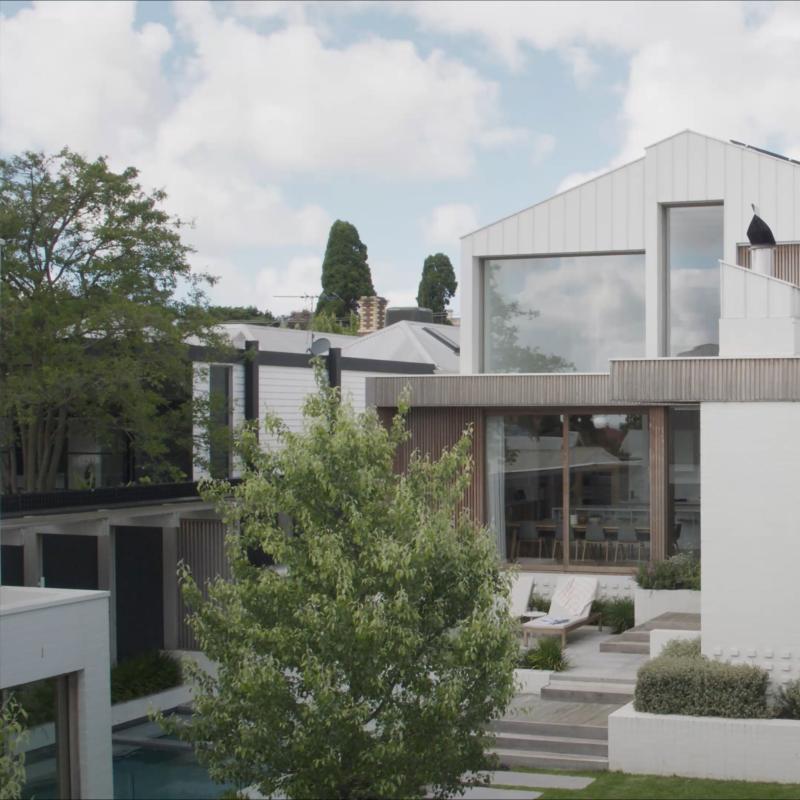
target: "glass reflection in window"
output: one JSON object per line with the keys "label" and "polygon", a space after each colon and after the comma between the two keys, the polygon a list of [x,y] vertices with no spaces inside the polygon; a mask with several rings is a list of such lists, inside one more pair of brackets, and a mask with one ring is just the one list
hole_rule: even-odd
{"label": "glass reflection in window", "polygon": [[537,373],[570,372],[608,372],[610,358],[640,357],[644,355],[645,305],[645,254],[545,257],[518,259],[495,259],[485,262],[483,274],[483,345],[484,373],[514,372]]}
{"label": "glass reflection in window", "polygon": [[671,207],[666,209],[667,239],[667,255],[669,290],[669,356],[717,356],[719,352],[720,285],[718,260],[723,258],[723,205]]}

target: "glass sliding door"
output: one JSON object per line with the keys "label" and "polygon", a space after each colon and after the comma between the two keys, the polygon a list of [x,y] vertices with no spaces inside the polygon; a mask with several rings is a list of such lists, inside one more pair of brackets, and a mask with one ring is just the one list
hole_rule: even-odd
{"label": "glass sliding door", "polygon": [[696,407],[674,407],[669,410],[669,478],[670,524],[668,530],[667,555],[686,552],[699,556],[701,536],[700,502],[701,498],[700,465],[700,410]]}
{"label": "glass sliding door", "polygon": [[576,564],[595,564],[628,565],[650,559],[649,417],[645,412],[580,414],[569,416],[569,536],[570,560]]}
{"label": "glass sliding door", "polygon": [[560,563],[563,558],[562,538],[563,522],[563,484],[562,417],[558,415],[536,414],[522,414],[511,416],[491,416],[487,418],[487,496],[490,524],[498,539],[498,553],[501,559],[529,564],[542,563]]}
{"label": "glass sliding door", "polygon": [[667,318],[668,347],[666,355],[679,357],[700,356],[717,356],[719,352],[720,289],[718,260],[723,258],[723,205],[706,206],[678,206],[665,208],[666,242],[666,275],[669,303]]}

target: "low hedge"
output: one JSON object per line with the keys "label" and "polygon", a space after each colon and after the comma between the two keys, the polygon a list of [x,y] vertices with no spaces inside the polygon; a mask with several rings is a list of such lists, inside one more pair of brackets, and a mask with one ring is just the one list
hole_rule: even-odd
{"label": "low hedge", "polygon": [[780,688],[778,691],[776,699],[776,712],[779,717],[800,720],[800,679],[797,679]]}
{"label": "low hedge", "polygon": [[699,559],[689,554],[679,554],[664,560],[641,565],[635,578],[638,585],[643,589],[666,590],[677,590],[681,589],[700,590],[701,586],[701,572]]}
{"label": "low hedge", "polygon": [[638,711],[651,713],[734,718],[769,718],[772,714],[768,705],[768,690],[769,680],[767,672],[755,666],[742,664],[736,665],[711,660],[699,654],[699,642],[670,642],[660,656],[643,665],[638,672],[634,698],[634,708]]}

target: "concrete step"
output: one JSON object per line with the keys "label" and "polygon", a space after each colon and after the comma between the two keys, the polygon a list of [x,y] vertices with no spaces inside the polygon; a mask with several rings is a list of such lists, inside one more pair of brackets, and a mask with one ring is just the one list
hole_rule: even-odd
{"label": "concrete step", "polygon": [[552,789],[583,790],[594,782],[594,778],[582,776],[573,776],[561,774],[554,774],[508,771],[493,771],[480,773],[484,778],[488,778],[489,785],[507,786],[517,788]]}
{"label": "concrete step", "polygon": [[607,684],[630,684],[632,679],[629,677],[619,677],[614,675],[590,673],[574,671],[563,673],[552,673],[550,679],[551,684],[558,684],[564,682],[579,682],[583,683],[588,682]]}
{"label": "concrete step", "polygon": [[495,755],[503,766],[548,769],[583,770],[608,770],[608,761],[606,757],[597,756],[558,754],[550,752],[542,752],[511,750],[500,748],[492,748],[488,752]]}
{"label": "concrete step", "polygon": [[541,793],[530,789],[505,789],[487,786],[482,786],[478,787],[471,787],[465,788],[463,793],[459,797],[469,800],[535,800],[541,796]]}
{"label": "concrete step", "polygon": [[557,754],[586,755],[608,757],[608,742],[597,739],[570,737],[534,735],[519,733],[497,733],[495,740],[495,747],[505,750],[514,750],[557,753]]}
{"label": "concrete step", "polygon": [[629,653],[634,654],[649,655],[650,651],[649,636],[646,641],[627,640],[621,639],[602,642],[599,646],[599,651],[605,653]]}
{"label": "concrete step", "polygon": [[634,691],[634,684],[617,682],[613,683],[588,679],[584,681],[552,681],[546,686],[541,689],[541,698],[546,699],[577,702],[611,704],[615,703],[624,704],[632,699]]}
{"label": "concrete step", "polygon": [[517,734],[552,737],[590,739],[607,742],[608,730],[606,726],[541,722],[522,720],[501,719],[491,723],[489,727],[491,731],[498,733]]}

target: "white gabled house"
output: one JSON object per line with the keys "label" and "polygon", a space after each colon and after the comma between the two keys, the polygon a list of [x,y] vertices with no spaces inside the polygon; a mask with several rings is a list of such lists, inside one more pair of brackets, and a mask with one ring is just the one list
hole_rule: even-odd
{"label": "white gabled house", "polygon": [[[474,476],[468,499],[472,512],[495,532],[499,556],[537,574],[536,585],[548,589],[564,571],[597,574],[603,594],[620,597],[632,592],[632,576],[640,564],[683,552],[698,554],[702,562],[702,650],[711,657],[766,667],[777,685],[800,676],[800,582],[800,517],[796,505],[800,480],[800,163],[757,148],[684,131],[647,147],[643,157],[471,233],[462,238],[460,375],[370,378],[367,399],[378,408],[391,410],[404,386],[412,389],[412,446],[434,454],[452,443],[468,423],[474,426]],[[774,235],[775,245],[752,247],[747,234],[755,210]]]}

